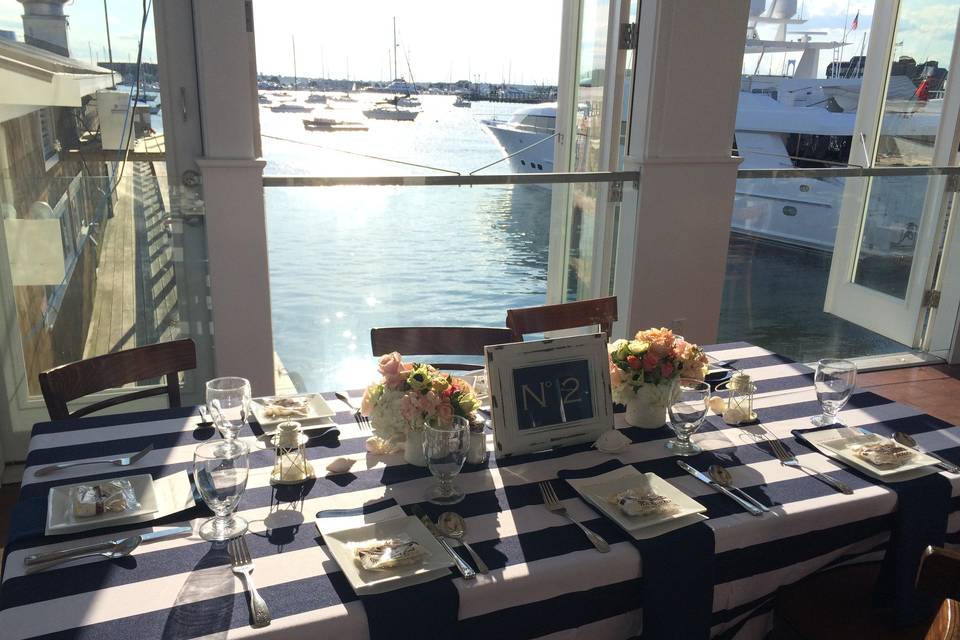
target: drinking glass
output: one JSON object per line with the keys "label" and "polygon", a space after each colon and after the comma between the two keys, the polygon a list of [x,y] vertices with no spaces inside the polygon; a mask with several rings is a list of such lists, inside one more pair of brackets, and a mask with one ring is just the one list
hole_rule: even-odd
{"label": "drinking glass", "polygon": [[668,407],[671,429],[675,432],[677,437],[668,441],[665,446],[674,453],[681,456],[688,456],[700,453],[703,449],[690,441],[690,437],[701,425],[707,414],[707,402],[710,395],[710,387],[706,382],[689,379],[680,379],[675,384]]}
{"label": "drinking glass", "polygon": [[847,402],[855,387],[857,371],[857,366],[853,361],[838,359],[823,359],[818,361],[815,376],[815,389],[821,409],[821,415],[813,417],[810,421],[817,426],[826,426],[834,424],[843,424],[837,417],[838,412]]}
{"label": "drinking glass", "polygon": [[433,425],[429,422],[425,423],[423,447],[429,470],[440,482],[428,490],[426,497],[432,503],[440,505],[448,505],[460,502],[464,497],[464,492],[453,484],[453,478],[460,472],[466,457],[470,441],[469,422],[464,418],[454,415],[452,426],[446,427]]}
{"label": "drinking glass", "polygon": [[250,383],[247,379],[239,377],[223,377],[210,380],[206,384],[206,404],[217,428],[224,439],[231,439],[236,438],[245,421],[249,411],[251,399],[251,388]]}
{"label": "drinking glass", "polygon": [[205,503],[216,515],[202,524],[199,531],[202,538],[209,541],[223,541],[243,534],[247,529],[248,524],[244,519],[233,514],[239,503],[246,486],[249,467],[248,448],[242,441],[230,439],[207,442],[197,446],[194,455],[194,466],[195,482]]}

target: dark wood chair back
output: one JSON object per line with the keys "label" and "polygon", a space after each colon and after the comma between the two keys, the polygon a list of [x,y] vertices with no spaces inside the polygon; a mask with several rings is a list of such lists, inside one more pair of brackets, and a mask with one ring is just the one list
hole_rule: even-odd
{"label": "dark wood chair back", "polygon": [[513,341],[522,341],[524,335],[529,334],[596,325],[611,338],[613,324],[618,318],[616,296],[560,304],[511,309],[507,311],[506,326],[513,331]]}
{"label": "dark wood chair back", "polygon": [[[448,355],[482,356],[485,346],[512,342],[512,332],[506,328],[484,327],[388,327],[371,329],[371,343],[373,354],[377,356],[396,351],[404,355],[419,355],[423,356]],[[483,364],[447,363],[430,363],[439,369],[464,371],[482,369]]]}
{"label": "dark wood chair back", "polygon": [[[196,368],[196,349],[192,339],[183,339],[120,351],[55,367],[39,374],[39,382],[51,420],[58,420],[80,417],[119,404],[148,397],[167,394],[170,407],[179,407],[181,403],[178,373]],[[165,385],[116,396],[81,408],[71,413],[66,403],[91,394],[135,382],[165,377]]]}

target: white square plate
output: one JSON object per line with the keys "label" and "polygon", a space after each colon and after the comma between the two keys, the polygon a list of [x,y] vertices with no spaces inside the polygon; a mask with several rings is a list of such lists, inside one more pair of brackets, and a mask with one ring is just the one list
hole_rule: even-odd
{"label": "white square plate", "polygon": [[[358,595],[380,593],[432,580],[447,575],[454,562],[417,517],[407,516],[354,528],[324,534],[323,538],[331,554]],[[371,571],[360,568],[355,562],[351,544],[392,538],[404,534],[424,547],[428,554],[421,565],[407,566],[385,571]]]}
{"label": "white square plate", "polygon": [[[86,481],[73,484],[50,487],[48,501],[47,530],[48,534],[87,530],[108,525],[116,525],[142,521],[144,516],[158,512],[158,506],[154,488],[154,482],[150,474],[144,474],[128,477]],[[141,508],[120,513],[105,513],[89,517],[78,517],[74,515],[70,494],[71,488],[87,485],[93,485],[117,479],[124,479],[130,481]]]}
{"label": "white square plate", "polygon": [[[663,479],[653,473],[638,474],[626,476],[582,487],[578,491],[582,497],[606,514],[625,530],[631,532],[705,512],[706,508]],[[671,514],[654,514],[642,516],[629,516],[623,513],[618,506],[607,501],[606,497],[627,489],[643,487],[645,477],[654,492],[671,500],[680,508],[678,512]]]}
{"label": "white square plate", "polygon": [[816,443],[820,446],[832,452],[846,463],[880,477],[895,476],[910,471],[936,465],[939,461],[915,450],[909,461],[897,466],[883,466],[877,465],[856,455],[852,449],[863,444],[887,442],[897,444],[894,440],[875,434],[870,434],[859,437],[849,438],[842,437]]}
{"label": "white square plate", "polygon": [[[289,420],[298,422],[305,426],[325,422],[333,422],[328,420],[336,414],[321,396],[315,393],[287,396],[275,396],[255,398],[251,402],[251,409],[265,434],[272,434],[280,423]],[[296,417],[273,418],[266,415],[266,408],[270,401],[277,397],[302,398],[307,400],[306,406],[307,416],[302,418]]]}

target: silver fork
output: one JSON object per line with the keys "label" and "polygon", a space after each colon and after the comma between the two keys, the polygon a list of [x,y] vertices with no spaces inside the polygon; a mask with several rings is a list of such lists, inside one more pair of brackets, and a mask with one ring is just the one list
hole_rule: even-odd
{"label": "silver fork", "polygon": [[370,430],[371,426],[368,417],[362,415],[360,409],[353,405],[346,393],[335,392],[335,397],[344,402],[348,407],[354,411],[353,417],[358,426],[361,430]]}
{"label": "silver fork", "polygon": [[779,439],[767,437],[767,440],[770,444],[774,454],[780,461],[782,465],[796,468],[813,475],[825,483],[845,494],[849,495],[853,493],[849,486],[842,482],[808,467],[801,465],[794,455],[786,449]]}
{"label": "silver fork", "polygon": [[94,464],[111,464],[123,467],[134,464],[154,449],[154,445],[150,444],[138,453],[123,457],[111,459],[102,459],[54,464],[42,467],[38,469],[34,472],[35,476],[43,476],[51,473],[57,470],[78,466]]}
{"label": "silver fork", "polygon": [[549,511],[563,516],[579,527],[599,552],[604,553],[609,552],[609,544],[600,536],[576,520],[568,514],[566,509],[560,502],[552,486],[549,481],[539,482],[539,487],[543,498],[544,504]]}
{"label": "silver fork", "polygon": [[254,629],[268,626],[271,622],[271,617],[267,605],[256,589],[252,576],[254,565],[243,535],[230,540],[228,544],[229,553],[231,558],[233,572],[239,575],[243,575],[250,595],[250,601],[253,621],[251,625]]}

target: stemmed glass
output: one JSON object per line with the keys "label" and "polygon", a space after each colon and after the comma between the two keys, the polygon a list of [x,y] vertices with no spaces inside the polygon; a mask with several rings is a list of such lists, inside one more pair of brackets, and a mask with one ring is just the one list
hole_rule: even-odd
{"label": "stemmed glass", "polygon": [[818,361],[814,380],[816,393],[821,409],[821,415],[813,417],[810,421],[817,426],[826,426],[834,424],[843,424],[837,417],[838,412],[846,404],[856,385],[857,365],[850,360],[836,359],[823,359]]}
{"label": "stemmed glass", "polygon": [[231,439],[236,438],[249,413],[251,398],[251,388],[250,383],[247,379],[239,377],[222,377],[210,380],[206,384],[206,404],[217,428],[224,439]]}
{"label": "stemmed glass", "polygon": [[423,447],[429,470],[440,482],[428,490],[426,497],[433,504],[448,505],[460,502],[464,497],[464,492],[453,484],[453,479],[461,470],[466,458],[470,440],[469,422],[464,417],[454,416],[452,424],[448,427],[434,425],[429,422],[425,423]]}
{"label": "stemmed glass", "polygon": [[710,393],[710,387],[706,382],[682,378],[675,383],[668,409],[671,429],[675,432],[677,437],[666,442],[665,446],[674,453],[681,456],[690,456],[700,453],[703,449],[690,441],[690,437],[701,425],[706,416],[707,410],[707,403]]}
{"label": "stemmed glass", "polygon": [[247,483],[249,467],[248,448],[242,441],[230,439],[207,442],[197,446],[194,455],[194,475],[196,484],[205,503],[216,515],[202,524],[199,531],[202,538],[209,541],[222,541],[241,535],[247,530],[248,524],[244,519],[233,514],[239,504]]}

